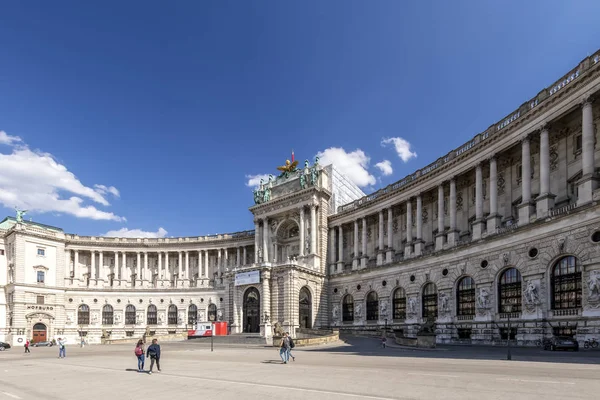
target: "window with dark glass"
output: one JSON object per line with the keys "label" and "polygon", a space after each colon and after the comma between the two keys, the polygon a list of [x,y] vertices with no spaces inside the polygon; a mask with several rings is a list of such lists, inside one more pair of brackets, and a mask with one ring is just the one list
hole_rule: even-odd
{"label": "window with dark glass", "polygon": [[575,326],[564,326],[560,327],[553,327],[553,332],[554,336],[565,336],[574,337],[576,333],[576,329],[577,330]]}
{"label": "window with dark glass", "polygon": [[511,305],[511,312],[521,312],[522,299],[521,284],[521,276],[519,272],[516,268],[509,268],[503,272],[499,280],[498,286],[499,300],[499,312],[504,313],[508,312],[507,306]]}
{"label": "window with dark glass", "polygon": [[371,292],[367,295],[366,302],[366,315],[367,321],[377,321],[379,317],[378,302],[378,297],[376,292]]}
{"label": "window with dark glass", "polygon": [[470,277],[463,277],[460,281],[457,287],[457,316],[466,315],[470,316],[475,315],[475,285],[474,280]]}
{"label": "window with dark glass", "polygon": [[551,277],[552,293],[552,309],[556,310],[567,309],[580,308],[582,303],[582,275],[580,266],[576,257],[568,256],[558,260],[553,268]]}
{"label": "window with dark glass", "polygon": [[176,306],[173,304],[171,304],[168,309],[168,324],[172,325],[176,325],[178,321],[177,314],[177,306]]}
{"label": "window with dark glass", "polygon": [[406,319],[406,295],[404,289],[398,287],[394,293],[392,302],[393,312],[393,319],[402,320]]}
{"label": "window with dark glass", "polygon": [[37,250],[37,255],[40,256],[45,256],[45,249],[39,248]]}
{"label": "window with dark glass", "polygon": [[89,308],[86,304],[83,304],[78,307],[77,321],[79,325],[85,325],[89,324],[90,317],[90,313]]}
{"label": "window with dark glass", "polygon": [[126,306],[125,315],[125,324],[132,325],[136,324],[136,311],[135,306],[134,306],[130,304]]}
{"label": "window with dark glass", "polygon": [[438,309],[438,303],[437,290],[435,284],[429,283],[423,288],[422,301],[422,309],[423,319],[433,320],[437,319]]}
{"label": "window with dark glass", "polygon": [[37,271],[37,283],[44,283],[45,281],[45,272],[43,271]]}
{"label": "window with dark glass", "polygon": [[43,305],[45,303],[45,299],[44,296],[36,296],[36,304],[41,305],[39,304]]}
{"label": "window with dark glass", "polygon": [[191,304],[188,309],[188,324],[193,325],[197,323],[197,306],[193,304]]}
{"label": "window with dark glass", "polygon": [[217,306],[214,304],[210,304],[208,307],[208,315],[209,321],[216,321],[217,319]]}
{"label": "window with dark glass", "polygon": [[147,323],[150,325],[157,325],[158,321],[157,320],[157,309],[156,305],[150,304],[147,310]]}
{"label": "window with dark glass", "polygon": [[113,306],[107,304],[103,306],[102,313],[102,324],[105,325],[113,325],[114,321],[114,319]]}
{"label": "window with dark glass", "polygon": [[354,301],[352,296],[351,295],[347,295],[343,298],[342,307],[342,320],[345,322],[349,322],[354,320]]}

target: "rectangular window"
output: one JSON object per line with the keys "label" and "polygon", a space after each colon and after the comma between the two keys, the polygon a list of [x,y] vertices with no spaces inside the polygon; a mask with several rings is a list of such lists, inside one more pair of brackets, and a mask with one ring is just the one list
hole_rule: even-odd
{"label": "rectangular window", "polygon": [[0,249],[0,255],[4,255],[5,253],[6,252],[2,249]]}
{"label": "rectangular window", "polygon": [[133,337],[134,333],[134,331],[126,331],[126,336],[129,337]]}
{"label": "rectangular window", "polygon": [[[506,340],[508,335],[508,328],[501,328],[500,331],[501,338],[502,340]],[[510,340],[515,340],[517,332],[517,328],[511,328],[510,331]]]}
{"label": "rectangular window", "polygon": [[45,272],[43,271],[38,271],[37,274],[37,283],[44,283],[45,281]]}
{"label": "rectangular window", "polygon": [[457,331],[459,340],[460,339],[470,339],[471,337],[472,330],[467,328],[458,328]]}
{"label": "rectangular window", "polygon": [[576,327],[572,326],[565,326],[561,327],[555,327],[553,328],[553,332],[554,336],[563,336],[574,337],[576,332]]}
{"label": "rectangular window", "polygon": [[45,256],[45,249],[39,248],[37,250],[37,255],[40,256]]}
{"label": "rectangular window", "polygon": [[37,296],[36,299],[36,304],[41,305],[43,305],[45,301],[45,300],[44,296]]}
{"label": "rectangular window", "polygon": [[580,154],[582,151],[582,135],[578,135],[575,137],[574,144],[574,154]]}

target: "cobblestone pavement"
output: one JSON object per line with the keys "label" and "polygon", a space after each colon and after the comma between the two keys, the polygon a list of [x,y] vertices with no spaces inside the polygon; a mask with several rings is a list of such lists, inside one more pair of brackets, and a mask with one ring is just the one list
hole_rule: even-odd
{"label": "cobblestone pavement", "polygon": [[515,349],[513,362],[504,360],[506,354],[504,348],[447,347],[432,351],[416,351],[393,348],[381,349],[377,340],[365,338],[349,338],[347,342],[311,349],[294,349],[296,361],[283,366],[280,362],[277,349],[220,345],[212,353],[206,342],[167,343],[162,345],[162,372],[151,374],[136,372],[136,359],[131,345],[91,346],[83,348],[67,347],[67,358],[59,360],[57,348],[33,348],[31,354],[24,355],[20,347],[0,353],[0,399],[47,400],[146,399],[195,398],[224,400],[235,399],[312,399],[318,400],[371,399],[380,400],[407,399],[596,399],[600,390],[600,352],[556,353],[533,349]]}

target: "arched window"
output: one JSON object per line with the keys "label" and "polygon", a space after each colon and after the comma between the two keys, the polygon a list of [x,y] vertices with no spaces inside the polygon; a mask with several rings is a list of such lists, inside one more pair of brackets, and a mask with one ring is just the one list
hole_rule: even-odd
{"label": "arched window", "polygon": [[173,304],[171,304],[168,309],[168,324],[171,325],[177,325],[178,321],[177,312],[177,306]]}
{"label": "arched window", "polygon": [[552,309],[556,310],[567,309],[580,308],[582,303],[582,275],[580,266],[576,257],[572,256],[566,256],[557,261],[552,270],[551,280],[552,292]]}
{"label": "arched window", "polygon": [[114,321],[113,307],[111,305],[107,304],[103,306],[102,313],[102,324],[105,325],[113,325]]}
{"label": "arched window", "polygon": [[437,319],[438,309],[438,302],[437,289],[434,283],[429,283],[423,288],[422,299],[422,315],[423,319],[428,319],[432,321]]}
{"label": "arched window", "polygon": [[150,325],[156,325],[158,324],[157,311],[157,307],[152,304],[148,306],[147,313],[147,324]]}
{"label": "arched window", "polygon": [[188,309],[188,324],[193,325],[195,325],[197,322],[197,306],[191,303]]}
{"label": "arched window", "polygon": [[312,298],[311,293],[308,287],[304,286],[299,293],[299,317],[300,327],[308,329],[312,328]]}
{"label": "arched window", "polygon": [[130,304],[126,306],[125,313],[125,324],[130,325],[135,325],[136,323],[136,307],[131,304]]}
{"label": "arched window", "polygon": [[354,320],[354,301],[352,296],[348,294],[343,298],[342,305],[342,320],[345,322],[350,322]]}
{"label": "arched window", "polygon": [[379,317],[378,302],[378,298],[377,293],[372,291],[367,295],[366,302],[366,317],[367,321],[377,321]]}
{"label": "arched window", "polygon": [[393,320],[406,320],[406,296],[405,292],[403,288],[397,288],[394,292],[392,303],[393,311]]}
{"label": "arched window", "polygon": [[85,304],[81,304],[78,309],[77,319],[77,323],[80,325],[89,325],[90,315],[89,307]]}
{"label": "arched window", "polygon": [[467,276],[462,278],[459,282],[457,288],[457,315],[462,316],[471,316],[475,315],[475,283],[472,278]]}
{"label": "arched window", "polygon": [[213,303],[211,303],[208,307],[208,317],[209,321],[216,321],[217,319],[217,306]]}
{"label": "arched window", "polygon": [[516,268],[510,268],[505,270],[500,277],[498,284],[499,302],[499,312],[504,313],[508,312],[507,306],[511,305],[511,312],[521,312],[522,297],[521,288],[521,276],[519,272]]}

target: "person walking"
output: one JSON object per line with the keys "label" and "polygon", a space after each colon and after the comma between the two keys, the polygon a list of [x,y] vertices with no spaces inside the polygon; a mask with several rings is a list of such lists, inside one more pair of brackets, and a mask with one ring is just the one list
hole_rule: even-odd
{"label": "person walking", "polygon": [[59,358],[64,358],[66,357],[66,353],[65,340],[64,340],[59,337],[57,341],[57,342],[59,349]]}
{"label": "person walking", "polygon": [[160,346],[157,342],[157,339],[153,339],[152,344],[148,347],[146,357],[149,357],[151,361],[150,366],[149,374],[152,374],[154,365],[155,361],[157,363],[156,364],[158,372],[161,372],[160,363],[160,357],[161,351]]}
{"label": "person walking", "polygon": [[293,361],[295,361],[295,357],[292,354],[292,349],[294,349],[295,345],[295,344],[292,338],[287,331],[286,334],[288,336],[289,340],[288,358],[289,361],[290,357]]}
{"label": "person walking", "polygon": [[386,334],[383,334],[381,340],[381,344],[382,348],[386,348],[387,341],[387,337],[384,335]]}
{"label": "person walking", "polygon": [[142,340],[140,339],[137,343],[134,353],[136,356],[138,360],[138,372],[143,372],[144,370],[144,363],[145,359],[144,354],[144,345]]}
{"label": "person walking", "polygon": [[30,353],[30,342],[27,338],[24,345],[25,351],[24,349],[24,353]]}
{"label": "person walking", "polygon": [[280,348],[280,356],[282,360],[283,364],[287,364],[287,363],[289,359],[290,339],[287,333],[284,333],[284,334],[281,341]]}

